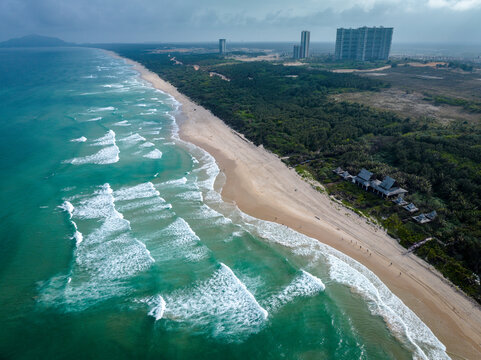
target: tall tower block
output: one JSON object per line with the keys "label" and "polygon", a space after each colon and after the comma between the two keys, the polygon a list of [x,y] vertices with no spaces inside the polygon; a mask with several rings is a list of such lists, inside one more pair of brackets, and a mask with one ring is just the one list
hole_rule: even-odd
{"label": "tall tower block", "polygon": [[219,54],[226,54],[226,39],[219,39]]}
{"label": "tall tower block", "polygon": [[300,56],[300,58],[305,58],[309,57],[310,34],[310,32],[308,31],[302,31],[301,34]]}

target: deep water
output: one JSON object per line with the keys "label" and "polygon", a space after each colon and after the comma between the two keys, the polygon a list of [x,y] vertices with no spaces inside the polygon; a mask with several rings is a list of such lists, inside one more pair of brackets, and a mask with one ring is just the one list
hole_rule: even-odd
{"label": "deep water", "polygon": [[364,267],[334,250],[282,226],[249,217],[230,204],[223,203],[213,184],[220,172],[212,156],[178,138],[175,120],[179,105],[172,98],[144,83],[130,66],[97,49],[80,48],[48,49],[0,50],[0,190],[0,359],[54,358],[125,359],[139,358],[182,359],[377,359],[444,358],[443,347],[425,325]]}

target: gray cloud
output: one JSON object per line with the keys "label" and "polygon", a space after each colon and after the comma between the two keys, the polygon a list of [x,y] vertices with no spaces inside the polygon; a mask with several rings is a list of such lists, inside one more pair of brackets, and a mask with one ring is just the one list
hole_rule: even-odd
{"label": "gray cloud", "polygon": [[68,41],[87,42],[206,41],[224,37],[234,41],[297,41],[299,31],[305,29],[311,30],[311,40],[316,41],[334,41],[335,29],[340,26],[351,27],[366,25],[395,26],[394,40],[402,42],[456,42],[480,43],[481,0],[329,0],[305,0],[300,4],[291,0],[245,0],[241,2],[230,0],[180,0],[176,1],[154,0],[0,0],[0,40],[32,33],[61,37]]}

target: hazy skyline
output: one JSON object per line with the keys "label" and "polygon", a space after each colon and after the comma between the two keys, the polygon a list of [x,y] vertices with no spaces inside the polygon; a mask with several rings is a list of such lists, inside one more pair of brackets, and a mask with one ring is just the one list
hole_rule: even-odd
{"label": "hazy skyline", "polygon": [[218,38],[226,38],[230,41],[299,41],[300,30],[311,30],[311,41],[335,41],[335,31],[337,27],[382,26],[395,27],[393,42],[481,43],[481,0],[357,0],[333,1],[305,0],[300,4],[287,0],[245,0],[241,3],[228,0],[180,0],[176,2],[161,0],[105,0],[100,3],[94,0],[0,0],[0,41],[33,33],[59,37],[67,41],[80,42],[181,42],[214,41]]}

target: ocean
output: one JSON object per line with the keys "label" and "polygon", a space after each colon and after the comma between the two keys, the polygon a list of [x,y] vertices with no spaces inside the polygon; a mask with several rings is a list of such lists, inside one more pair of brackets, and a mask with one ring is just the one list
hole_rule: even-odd
{"label": "ocean", "polygon": [[144,82],[130,65],[98,49],[80,48],[0,49],[1,194],[0,221],[0,359],[56,358],[153,359],[448,359],[444,347],[431,332],[375,275],[357,262],[331,248],[285,227],[250,217],[231,204],[222,201],[216,181],[223,178],[213,158],[207,152],[178,138],[179,102]]}

